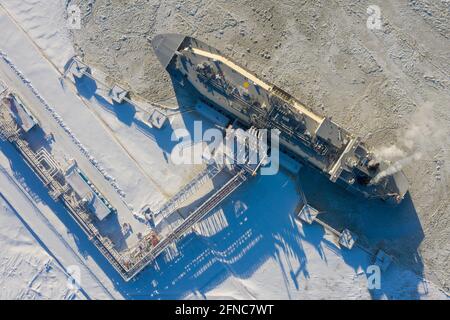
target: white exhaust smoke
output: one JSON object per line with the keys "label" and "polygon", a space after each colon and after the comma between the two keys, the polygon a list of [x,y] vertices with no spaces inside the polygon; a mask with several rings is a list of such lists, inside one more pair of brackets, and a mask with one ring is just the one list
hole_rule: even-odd
{"label": "white exhaust smoke", "polygon": [[406,166],[413,162],[418,160],[422,157],[422,153],[413,153],[415,154],[406,157],[402,159],[398,160],[392,164],[386,169],[377,174],[374,178],[373,177],[372,183],[377,183],[383,178],[394,174],[400,171]]}
{"label": "white exhaust smoke", "polygon": [[394,174],[398,172],[408,165],[419,160],[425,155],[435,154],[446,147],[450,145],[450,138],[445,131],[445,126],[439,123],[433,116],[433,104],[427,103],[418,108],[411,118],[408,127],[400,133],[396,144],[375,149],[374,153],[376,160],[380,161],[384,160],[392,164],[388,168],[379,173],[373,178],[372,183],[377,183],[383,178]]}

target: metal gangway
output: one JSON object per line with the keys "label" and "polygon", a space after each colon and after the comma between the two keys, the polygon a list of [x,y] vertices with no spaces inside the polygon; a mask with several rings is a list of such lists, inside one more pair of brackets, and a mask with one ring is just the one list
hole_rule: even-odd
{"label": "metal gangway", "polygon": [[3,103],[4,102],[0,100],[0,138],[3,140],[7,141],[12,142],[18,139],[20,133],[20,129],[7,110]]}
{"label": "metal gangway", "polygon": [[168,216],[178,208],[181,203],[182,203],[197,191],[203,184],[212,179],[224,168],[220,166],[214,162],[206,165],[208,166],[196,176],[159,209],[154,214],[155,224]]}
{"label": "metal gangway", "polygon": [[[6,109],[2,106],[0,101],[0,138],[8,141],[16,147],[27,163],[37,176],[49,190],[49,194],[55,201],[61,200],[64,205],[76,222],[88,236],[89,238],[116,270],[127,280],[126,276],[126,272],[121,255],[116,251],[109,239],[101,236],[98,230],[92,222],[89,214],[83,206],[75,199],[71,193],[71,187],[58,181],[55,176],[60,170],[59,166],[50,154],[43,148],[39,149],[37,153],[32,150],[26,141],[22,139],[21,131]],[[46,169],[42,164],[43,160],[50,166]]]}
{"label": "metal gangway", "polygon": [[[39,178],[50,190],[50,196],[55,200],[67,190],[57,182],[54,177],[57,172],[57,168],[54,165],[54,161],[47,160],[51,157],[42,148],[39,154],[35,154],[28,145],[21,137],[21,130],[14,121],[6,110],[2,108],[0,116],[0,136],[14,145],[20,152],[30,167],[37,173]],[[41,161],[46,160],[51,167],[48,170],[42,166]]]}
{"label": "metal gangway", "polygon": [[[195,178],[179,192],[165,205],[157,213],[161,220],[176,209],[178,204],[185,200],[191,193],[198,189],[199,185],[209,177],[217,174],[225,167],[235,174],[232,178],[202,204],[189,214],[185,220],[179,225],[168,235],[161,240],[154,246],[150,247],[143,245],[148,251],[147,253],[142,252],[139,256],[139,261],[133,264],[128,271],[128,276],[131,278],[142,270],[149,263],[162,253],[173,243],[181,238],[218,205],[223,201],[245,181],[247,180],[247,176],[254,176],[262,164],[266,156],[265,154],[258,164],[251,164],[249,155],[251,150],[258,146],[254,143],[257,138],[253,132],[250,136],[254,138],[250,141],[249,148],[242,148],[231,154],[225,151],[225,155],[231,159],[231,164],[226,166],[220,166],[214,161],[208,164],[208,167]],[[248,135],[242,138],[248,138]]]}
{"label": "metal gangway", "polygon": [[178,240],[186,234],[190,230],[201,220],[224,200],[244,182],[247,180],[248,171],[244,169],[237,167],[237,173],[223,186],[194,211],[178,226],[166,237],[164,238],[156,245],[138,262],[134,266],[127,271],[130,278],[141,271],[147,264],[153,260],[168,248],[173,242]]}

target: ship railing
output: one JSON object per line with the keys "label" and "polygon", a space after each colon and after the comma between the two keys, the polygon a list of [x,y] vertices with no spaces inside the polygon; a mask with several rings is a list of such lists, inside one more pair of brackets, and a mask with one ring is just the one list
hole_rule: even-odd
{"label": "ship railing", "polygon": [[201,172],[178,192],[155,213],[155,217],[158,219],[162,219],[166,217],[171,213],[176,210],[178,206],[190,196],[196,192],[201,186],[209,180],[215,177],[222,169],[217,163],[213,163],[207,165],[206,169]]}
{"label": "ship railing", "polygon": [[260,109],[256,108],[250,103],[244,99],[238,94],[235,93],[231,91],[229,92],[220,84],[216,80],[208,78],[207,78],[203,76],[205,79],[209,81],[211,85],[217,89],[219,91],[229,96],[231,96],[236,100],[245,105],[249,108],[254,112],[260,115],[262,115],[265,113]]}

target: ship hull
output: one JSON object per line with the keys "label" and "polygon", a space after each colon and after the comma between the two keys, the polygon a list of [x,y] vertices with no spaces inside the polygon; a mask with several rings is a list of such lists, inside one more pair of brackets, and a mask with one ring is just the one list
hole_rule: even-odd
{"label": "ship hull", "polygon": [[183,84],[189,83],[198,93],[200,98],[208,103],[218,111],[240,122],[244,126],[262,129],[278,129],[280,133],[280,149],[303,163],[316,168],[326,175],[331,181],[369,197],[391,200],[396,203],[400,202],[407,191],[407,180],[401,171],[374,182],[390,163],[375,161],[374,156],[359,139],[329,119],[308,109],[298,100],[274,85],[261,79],[224,55],[214,48],[194,38],[173,34],[156,35],[153,41],[154,51],[165,69]]}

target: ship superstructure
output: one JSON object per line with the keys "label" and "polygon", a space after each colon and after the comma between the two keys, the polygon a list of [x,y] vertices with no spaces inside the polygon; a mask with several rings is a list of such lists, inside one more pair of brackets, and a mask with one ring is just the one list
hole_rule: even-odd
{"label": "ship superstructure", "polygon": [[194,38],[177,34],[163,34],[155,37],[152,42],[156,55],[166,70],[183,84],[186,80],[197,90],[201,99],[217,110],[236,120],[245,127],[253,127],[263,129],[278,129],[280,133],[280,146],[281,150],[302,162],[316,168],[328,176],[331,181],[338,183],[351,190],[360,192],[367,197],[380,198],[400,203],[407,191],[408,183],[402,171],[379,179],[380,173],[387,169],[390,164],[383,161],[378,161],[360,139],[354,136],[328,118],[313,112],[292,96],[276,86],[259,78],[219,52],[214,48]]}

